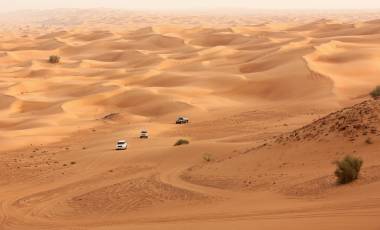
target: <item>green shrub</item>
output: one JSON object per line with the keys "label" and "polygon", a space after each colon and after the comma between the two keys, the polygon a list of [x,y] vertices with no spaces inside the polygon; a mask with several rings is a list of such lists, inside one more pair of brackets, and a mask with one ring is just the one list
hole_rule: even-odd
{"label": "green shrub", "polygon": [[180,139],[173,145],[176,146],[188,144],[190,143],[188,140],[184,139]]}
{"label": "green shrub", "polygon": [[207,153],[203,155],[203,160],[207,162],[208,162],[212,161],[213,158],[212,158],[211,154],[207,154]]}
{"label": "green shrub", "polygon": [[372,98],[376,99],[380,98],[380,86],[376,86],[375,89],[373,89],[370,93],[370,94],[372,97]]}
{"label": "green shrub", "polygon": [[49,57],[49,63],[55,64],[60,62],[60,57],[55,55],[53,55]]}
{"label": "green shrub", "polygon": [[363,162],[360,158],[348,155],[343,159],[339,161],[335,162],[337,167],[335,171],[335,175],[337,178],[337,183],[341,184],[345,184],[349,183],[358,178],[360,170],[362,166]]}

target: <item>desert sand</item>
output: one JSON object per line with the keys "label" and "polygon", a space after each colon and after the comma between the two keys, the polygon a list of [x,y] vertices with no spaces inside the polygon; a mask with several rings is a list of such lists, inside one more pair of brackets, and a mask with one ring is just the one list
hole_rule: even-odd
{"label": "desert sand", "polygon": [[[105,10],[61,11],[12,13],[0,16],[0,144],[0,229],[82,229],[110,230],[129,229],[261,229],[380,229],[380,101],[373,100],[367,95],[380,81],[380,21],[377,12],[326,13],[320,12],[247,15],[185,16],[134,13]],[[359,180],[347,185],[336,185],[334,176],[335,162],[348,154],[360,156],[365,162]],[[114,151],[118,139],[126,139],[130,147],[125,151]],[[176,118],[182,115],[190,118],[190,124],[175,125]],[[150,139],[139,140],[139,132],[145,128],[149,131]],[[190,145],[172,146],[180,137],[189,140]],[[49,55],[57,55],[62,58],[58,64],[48,63]]]}

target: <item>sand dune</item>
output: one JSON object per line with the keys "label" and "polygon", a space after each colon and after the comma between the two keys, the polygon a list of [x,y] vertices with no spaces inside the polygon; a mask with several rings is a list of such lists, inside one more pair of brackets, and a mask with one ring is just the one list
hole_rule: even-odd
{"label": "sand dune", "polygon": [[[355,153],[370,161],[364,171],[361,181],[351,187],[359,186],[368,187],[373,183],[378,183],[380,177],[376,176],[379,169],[375,148],[365,143],[366,138],[377,139],[379,105],[378,101],[366,101],[359,104],[331,114],[301,128],[274,138],[260,146],[240,152],[237,156],[220,160],[211,165],[203,165],[195,166],[183,174],[184,179],[205,186],[235,190],[272,190],[294,196],[312,197],[321,196],[328,197],[337,194],[343,194],[342,189],[355,194],[355,191],[345,188],[336,186],[333,175],[330,174],[333,167],[330,162],[324,162],[326,158],[339,159],[346,153]],[[315,169],[317,164],[319,168],[317,172]]]}
{"label": "sand dune", "polygon": [[[181,15],[95,10],[58,10],[39,12],[25,12],[28,23],[12,14],[0,18],[0,143],[2,147],[0,155],[0,229],[227,229],[335,229],[378,229],[380,176],[379,139],[379,102],[369,98],[368,92],[380,83],[379,73],[380,23],[375,12],[325,12],[322,18],[319,12],[269,12],[254,14],[241,12],[224,15]],[[338,186],[335,182],[333,161],[340,159],[348,153],[363,157],[364,165],[360,179],[350,185]],[[127,138],[129,145],[128,151],[114,152],[115,141]],[[174,125],[175,119],[180,115],[191,118],[188,125]],[[147,141],[138,139],[141,129],[149,130],[150,137]],[[189,139],[190,145],[173,147],[174,143],[181,138]],[[60,55],[60,62],[55,64],[47,62],[50,55]]]}

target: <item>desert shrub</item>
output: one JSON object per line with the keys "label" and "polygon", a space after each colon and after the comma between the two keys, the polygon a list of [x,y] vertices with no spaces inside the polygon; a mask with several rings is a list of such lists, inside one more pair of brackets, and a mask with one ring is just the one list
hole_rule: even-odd
{"label": "desert shrub", "polygon": [[364,141],[368,144],[373,144],[373,140],[369,137]]}
{"label": "desert shrub", "polygon": [[373,89],[370,93],[370,94],[372,98],[376,99],[380,98],[380,86],[376,86],[375,89]]}
{"label": "desert shrub", "polygon": [[211,154],[205,153],[207,154],[204,154],[202,158],[203,158],[204,161],[208,162],[212,161],[213,158],[212,158]]}
{"label": "desert shrub", "polygon": [[60,62],[60,57],[55,55],[53,55],[49,57],[49,63],[55,64]]}
{"label": "desert shrub", "polygon": [[335,162],[337,167],[335,171],[335,175],[337,178],[337,183],[341,184],[345,184],[349,183],[358,178],[360,170],[362,166],[363,162],[360,158],[348,155],[343,159],[339,161]]}
{"label": "desert shrub", "polygon": [[176,146],[182,145],[189,144],[189,141],[185,139],[180,139],[173,145]]}

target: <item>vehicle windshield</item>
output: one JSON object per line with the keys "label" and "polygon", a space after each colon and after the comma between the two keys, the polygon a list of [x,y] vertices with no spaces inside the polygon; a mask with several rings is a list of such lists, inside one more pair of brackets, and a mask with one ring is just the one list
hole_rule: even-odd
{"label": "vehicle windshield", "polygon": [[118,141],[117,144],[121,144],[119,145],[124,144],[127,142],[123,141]]}

